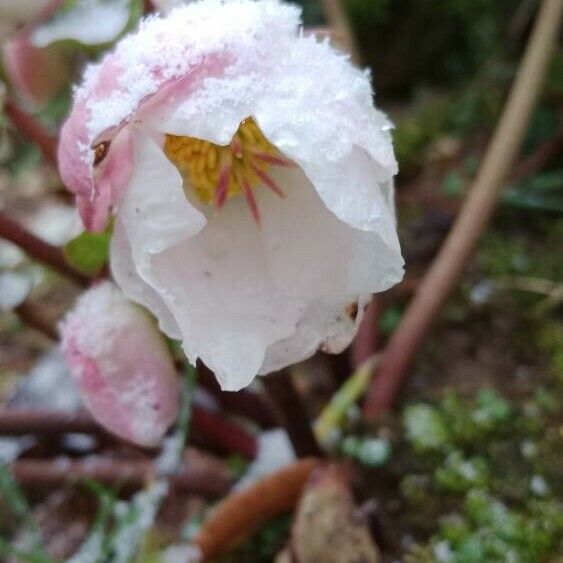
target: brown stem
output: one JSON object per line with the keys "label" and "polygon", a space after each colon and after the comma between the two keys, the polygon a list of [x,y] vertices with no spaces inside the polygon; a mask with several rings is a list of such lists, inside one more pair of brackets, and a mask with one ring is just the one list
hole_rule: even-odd
{"label": "brown stem", "polygon": [[69,413],[54,411],[47,411],[20,409],[7,409],[0,412],[0,435],[10,435],[43,434],[47,435],[65,433],[80,433],[105,434],[105,430],[95,422],[87,412]]}
{"label": "brown stem", "polygon": [[5,212],[0,211],[0,237],[12,242],[26,252],[30,257],[39,261],[51,267],[55,270],[82,286],[85,287],[89,284],[89,278],[76,270],[68,263],[60,249],[44,241],[30,232],[8,216]]}
{"label": "brown stem", "polygon": [[21,134],[29,140],[35,142],[42,152],[46,160],[55,167],[57,166],[57,139],[48,132],[41,123],[38,122],[35,118],[24,111],[10,98],[7,98],[5,102],[5,111],[7,116]]}
{"label": "brown stem", "polygon": [[[52,411],[42,411],[17,409],[0,411],[0,435],[43,434],[47,435],[78,432],[100,434],[106,434],[105,430],[99,425],[86,413],[67,413]],[[192,420],[193,430],[203,438],[200,443],[219,449],[223,452],[237,454],[253,460],[256,455],[257,447],[255,438],[243,428],[235,423],[216,414],[195,405]]]}
{"label": "brown stem", "polygon": [[563,0],[544,0],[516,80],[496,131],[485,157],[478,175],[463,207],[439,254],[426,275],[387,348],[380,368],[367,395],[363,416],[371,420],[391,406],[403,379],[434,318],[458,281],[482,231],[486,226],[493,212],[502,187],[519,148],[533,108],[537,99],[549,60],[557,38],[563,7]]}
{"label": "brown stem", "polygon": [[273,517],[289,511],[294,508],[312,471],[319,466],[320,460],[308,458],[299,461],[266,477],[242,491],[231,494],[214,509],[211,515],[203,524],[193,543],[201,550],[204,562],[209,561],[227,552],[247,538]]}
{"label": "brown stem", "polygon": [[58,333],[54,322],[45,316],[42,307],[28,300],[27,300],[14,309],[14,311],[18,316],[22,322],[30,326],[38,331],[51,340],[56,341],[58,338]]}
{"label": "brown stem", "polygon": [[197,366],[198,372],[198,383],[215,397],[226,411],[232,414],[242,416],[255,422],[264,429],[269,429],[280,425],[274,414],[261,396],[250,390],[246,389],[236,392],[228,392],[222,391],[214,375],[202,362],[198,362]]}
{"label": "brown stem", "polygon": [[298,457],[317,456],[321,457],[323,453],[314,435],[309,417],[303,402],[293,383],[291,375],[285,370],[264,377],[263,381],[277,414],[288,434],[296,454]]}
{"label": "brown stem", "polygon": [[[24,459],[14,462],[8,466],[15,479],[23,486],[45,489],[49,489],[83,479],[92,479],[108,485],[126,485],[132,488],[141,488],[157,475],[151,461],[106,459],[99,457],[95,459],[73,460],[66,458],[57,458],[53,460]],[[178,474],[171,479],[171,484],[181,490],[204,496],[217,497],[226,495],[232,486],[232,480],[222,471],[199,468],[188,461],[183,466]]]}

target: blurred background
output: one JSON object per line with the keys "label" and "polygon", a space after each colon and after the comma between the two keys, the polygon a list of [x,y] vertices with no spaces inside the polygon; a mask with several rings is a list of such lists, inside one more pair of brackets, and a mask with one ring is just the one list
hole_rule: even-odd
{"label": "blurred background", "polygon": [[[542,92],[494,217],[464,275],[433,327],[391,412],[376,423],[363,423],[358,406],[350,405],[332,446],[332,456],[351,468],[350,488],[378,546],[361,561],[452,562],[563,562],[563,236],[563,51],[560,46],[553,55]],[[381,297],[368,319],[378,348],[384,347],[454,221],[487,148],[529,36],[539,4],[537,0],[346,0],[343,5],[362,65],[372,69],[376,102],[395,122],[394,142],[400,170],[397,180],[398,223],[407,266],[404,282]],[[25,56],[34,70],[14,75],[6,45],[29,30],[28,14],[9,20],[10,2],[4,8],[0,7],[0,37],[5,46],[0,91],[0,210],[50,244],[63,248],[69,262],[89,276],[101,273],[107,258],[107,239],[81,236],[78,218],[53,166],[51,139],[69,109],[71,86],[86,61],[96,59],[122,34],[135,27],[146,6],[134,0],[88,1],[79,18],[67,16],[78,2],[66,2],[63,16],[48,14],[32,31],[34,45]],[[20,462],[20,472],[3,471],[0,484],[0,560],[50,561],[67,560],[83,543],[97,524],[109,521],[102,508],[115,501],[116,478],[98,480],[94,474],[72,486],[56,466],[91,456],[141,463],[147,455],[99,433],[62,425],[67,431],[36,432],[32,426],[2,419],[0,410],[0,461],[8,468]],[[52,339],[55,324],[77,294],[77,287],[0,238],[0,400],[6,408],[74,413],[79,407]],[[186,561],[168,546],[189,541],[200,525],[213,498],[226,496],[228,487],[203,494],[191,485],[167,501],[154,526],[143,537],[136,561]],[[292,376],[312,419],[316,418],[358,364],[357,347],[335,359],[320,355],[293,370]],[[315,533],[287,512],[267,521],[246,542],[217,561],[272,562],[288,541]],[[192,452],[205,482],[226,482],[247,472],[253,453],[209,438],[204,427],[194,444],[211,452]],[[327,25],[325,5],[316,0],[302,0],[306,27],[323,30]],[[253,435],[272,424],[263,420],[247,420],[232,406],[228,416]],[[23,549],[31,518],[39,528],[45,550]],[[312,560],[303,555],[298,561],[359,561],[354,554],[319,556]],[[35,474],[27,461],[46,461]],[[208,381],[206,392],[217,394]]]}

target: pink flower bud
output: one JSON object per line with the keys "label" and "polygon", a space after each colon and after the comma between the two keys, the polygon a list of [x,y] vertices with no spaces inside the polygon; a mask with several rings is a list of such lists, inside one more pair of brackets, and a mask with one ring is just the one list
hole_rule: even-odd
{"label": "pink flower bud", "polygon": [[71,374],[86,406],[97,421],[114,434],[142,446],[153,446],[157,444],[176,417],[179,409],[179,387],[175,367],[165,343],[149,316],[131,302],[110,282],[106,282],[89,290],[80,297],[73,311],[69,313],[61,325],[62,345]]}

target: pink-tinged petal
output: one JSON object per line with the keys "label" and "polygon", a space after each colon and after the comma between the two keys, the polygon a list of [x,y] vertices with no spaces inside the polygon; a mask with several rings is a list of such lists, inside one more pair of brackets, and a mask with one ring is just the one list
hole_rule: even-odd
{"label": "pink-tinged petal", "polygon": [[91,197],[93,186],[91,167],[87,158],[89,148],[87,126],[88,112],[85,100],[77,100],[69,117],[62,127],[60,134],[58,152],[58,164],[61,177],[67,188],[76,195],[86,198]]}
{"label": "pink-tinged petal", "polygon": [[88,114],[84,104],[75,104],[74,111],[61,130],[58,154],[59,171],[67,188],[76,195],[78,207],[85,227],[89,230],[100,231],[105,228],[111,208],[118,203],[132,170],[133,156],[130,132],[126,128],[119,131],[113,138],[98,144],[99,149],[102,144],[107,148],[102,152],[98,151],[99,159],[89,164],[87,160],[89,152],[86,144],[87,134],[84,117]]}
{"label": "pink-tinged petal", "polygon": [[3,47],[2,54],[5,69],[11,83],[25,98],[32,102],[40,105],[45,103],[55,95],[62,90],[67,81],[68,74],[66,66],[57,52],[52,49],[38,49],[31,44],[27,33],[22,33],[6,43]]}
{"label": "pink-tinged petal", "polygon": [[71,375],[75,382],[86,406],[97,421],[118,436],[142,446],[154,446],[158,443],[178,414],[179,404],[179,386],[173,361],[162,337],[147,314],[126,299],[122,293],[109,281],[89,290],[80,297],[74,310],[68,314],[61,326],[62,344]]}
{"label": "pink-tinged petal", "polygon": [[[122,81],[124,70],[114,53],[106,56],[99,65],[89,68],[85,77],[86,84],[78,91],[70,115],[61,130],[58,153],[59,172],[67,188],[77,196],[77,202],[84,225],[88,230],[97,231],[104,230],[111,208],[117,205],[130,176],[133,165],[129,126],[132,121],[148,123],[152,120],[164,119],[190,92],[204,77],[216,74],[224,68],[225,56],[212,56],[176,78],[169,78],[156,61],[147,72],[153,77],[152,88],[125,112],[120,104],[115,104],[120,110],[113,111],[107,100],[127,97],[130,85]],[[102,100],[110,118],[102,119],[102,125],[92,117],[92,109]]]}

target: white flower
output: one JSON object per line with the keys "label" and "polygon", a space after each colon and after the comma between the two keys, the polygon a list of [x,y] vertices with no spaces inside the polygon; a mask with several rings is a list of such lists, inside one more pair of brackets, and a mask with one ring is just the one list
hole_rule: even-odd
{"label": "white flower", "polygon": [[396,172],[388,119],[373,107],[370,78],[327,44],[300,33],[300,9],[274,0],[205,0],[177,8],[166,17],[148,19],[137,33],[126,38],[99,64],[88,69],[63,132],[59,154],[62,177],[76,196],[87,228],[103,229],[110,209],[117,211],[110,259],[113,275],[127,296],[151,310],[168,336],[180,339],[191,363],[200,357],[216,374],[224,390],[236,390],[248,385],[256,374],[265,374],[311,356],[317,349],[338,353],[351,342],[371,293],[387,289],[402,278],[403,263],[396,233],[393,200],[393,177]]}

